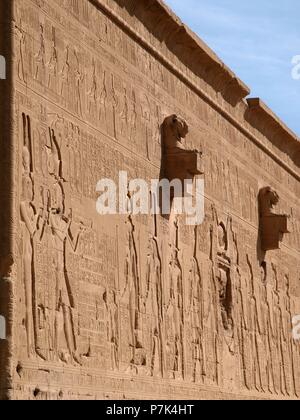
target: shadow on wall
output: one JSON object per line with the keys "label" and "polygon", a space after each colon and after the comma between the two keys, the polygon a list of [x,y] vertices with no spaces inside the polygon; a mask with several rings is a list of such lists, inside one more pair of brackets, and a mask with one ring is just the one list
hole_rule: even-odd
{"label": "shadow on wall", "polygon": [[5,80],[6,78],[6,61],[5,57],[4,57],[0,55],[0,78],[1,80]]}
{"label": "shadow on wall", "polygon": [[280,201],[279,196],[275,190],[268,186],[261,189],[258,196],[259,210],[259,234],[257,247],[258,251],[258,259],[261,264],[264,260],[265,255],[267,251],[280,249],[280,244],[283,240],[285,234],[290,233],[289,224],[289,216],[285,214],[278,214],[274,209]]}
{"label": "shadow on wall", "polygon": [[6,338],[6,322],[5,317],[1,316],[0,317],[0,340],[5,340]]}
{"label": "shadow on wall", "polygon": [[166,118],[160,128],[161,136],[161,153],[160,182],[164,179],[164,183],[169,183],[170,187],[169,189],[170,193],[169,197],[162,196],[162,191],[161,187],[158,195],[160,208],[163,210],[163,217],[169,217],[170,213],[166,214],[164,210],[163,200],[168,199],[168,204],[171,210],[175,197],[184,198],[186,193],[186,188],[187,181],[193,183],[195,176],[204,174],[202,158],[202,152],[195,150],[191,150],[186,147],[184,141],[189,132],[188,123],[174,113]]}

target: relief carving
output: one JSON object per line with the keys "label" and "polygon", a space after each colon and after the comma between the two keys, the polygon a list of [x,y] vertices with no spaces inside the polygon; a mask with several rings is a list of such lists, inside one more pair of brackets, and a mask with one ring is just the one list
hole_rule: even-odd
{"label": "relief carving", "polygon": [[170,378],[177,379],[184,379],[185,371],[184,365],[185,361],[184,356],[184,313],[183,282],[183,274],[181,265],[179,261],[178,252],[179,254],[178,243],[178,224],[175,225],[176,231],[176,244],[171,247],[171,259],[169,265],[169,288],[167,308],[167,365]]}
{"label": "relief carving", "polygon": [[83,106],[82,91],[82,87],[85,77],[84,73],[83,73],[81,65],[81,61],[77,51],[74,48],[75,66],[74,72],[75,86],[75,110],[80,117],[83,117]]}
{"label": "relief carving", "polygon": [[99,97],[99,123],[102,128],[106,132],[108,132],[107,121],[107,110],[108,94],[107,79],[107,75],[106,71],[103,71],[103,76],[102,76],[100,92]]}
{"label": "relief carving", "polygon": [[[42,185],[36,186],[37,198],[34,194],[33,171],[35,167],[32,156],[31,122],[29,117],[23,114],[23,139],[22,170],[23,197],[20,204],[21,218],[24,227],[23,232],[23,275],[25,287],[26,316],[25,321],[29,356],[36,354],[44,360],[57,357],[64,362],[73,361],[80,364],[80,357],[77,352],[77,329],[75,321],[78,317],[76,313],[76,299],[69,276],[67,264],[67,251],[69,245],[73,253],[77,252],[80,235],[84,229],[83,223],[79,223],[75,236],[72,232],[73,228],[72,211],[66,217],[65,204],[65,194],[62,176],[62,158],[54,130],[49,129],[49,137],[45,144],[40,144],[45,151],[46,178],[49,184],[46,188]],[[45,247],[49,247],[49,251],[45,254]],[[47,275],[45,269],[49,270],[49,264],[51,268]],[[50,278],[54,282],[50,286]],[[56,294],[55,298],[50,296]],[[38,213],[35,208],[39,208]]]}
{"label": "relief carving", "polygon": [[44,78],[45,74],[46,60],[46,48],[45,43],[44,28],[43,24],[40,24],[40,29],[39,40],[38,51],[35,56],[35,74],[34,76],[36,81],[42,82]]}
{"label": "relief carving", "polygon": [[89,99],[88,100],[88,114],[90,118],[95,116],[97,112],[98,89],[97,77],[96,72],[96,64],[94,59],[93,58],[92,65],[92,69],[91,82],[90,87],[87,93]]}
{"label": "relief carving", "polygon": [[249,391],[252,387],[251,371],[252,359],[250,331],[249,306],[249,298],[250,292],[248,286],[247,276],[242,273],[239,268],[237,271],[237,306],[239,310],[238,319],[237,332],[239,349],[240,361],[240,374],[242,378],[242,383]]}
{"label": "relief carving", "polygon": [[268,282],[265,289],[264,300],[265,313],[266,319],[266,343],[267,377],[268,389],[271,394],[278,394],[278,374],[277,376],[278,368],[277,345],[277,335],[275,319],[274,310],[276,300],[275,291],[275,284],[272,280],[273,276],[268,277]]}
{"label": "relief carving", "polygon": [[[64,362],[74,361],[80,364],[80,357],[77,351],[77,330],[74,323],[74,311],[76,303],[66,266],[66,253],[67,241],[71,246],[74,253],[76,253],[80,235],[83,229],[82,225],[74,238],[71,232],[72,213],[65,217],[64,194],[62,184],[56,183],[53,189],[53,195],[51,198],[51,211],[49,217],[49,223],[52,233],[53,258],[52,261],[56,284],[56,306],[55,329],[55,343],[56,351],[60,359]],[[62,334],[66,342],[61,338]]]}
{"label": "relief carving", "polygon": [[126,237],[127,242],[126,245],[125,276],[125,286],[122,295],[122,299],[126,304],[128,311],[129,329],[127,332],[128,345],[130,350],[129,368],[137,372],[140,367],[146,366],[146,360],[145,351],[143,345],[141,323],[141,294],[140,279],[138,261],[138,255],[136,246],[135,229],[131,216],[129,216],[126,225],[127,232]]}
{"label": "relief carving", "polygon": [[51,51],[50,58],[47,64],[48,72],[48,78],[47,87],[55,92],[56,92],[57,88],[58,63],[58,54],[56,46],[56,37],[55,28],[52,28],[52,32]]}
{"label": "relief carving", "polygon": [[151,351],[150,356],[150,370],[149,374],[152,376],[163,376],[164,372],[164,338],[163,323],[164,319],[163,308],[163,296],[162,273],[162,263],[159,251],[159,247],[156,238],[150,237],[148,244],[147,269],[146,274],[146,311],[150,316]]}
{"label": "relief carving", "polygon": [[264,356],[263,345],[263,330],[262,319],[259,290],[256,287],[255,283],[256,281],[254,276],[252,264],[250,260],[249,256],[247,256],[247,262],[250,276],[249,277],[251,289],[250,298],[250,325],[251,347],[253,382],[254,388],[259,392],[264,392],[263,379],[263,360]]}
{"label": "relief carving", "polygon": [[[291,173],[287,174],[261,150],[200,98],[159,59],[117,25],[118,3],[122,4],[126,24],[128,2],[114,1],[115,22],[111,22],[110,15],[86,0],[53,0],[51,5],[39,0],[14,1],[16,5],[14,38],[16,83],[13,94],[17,112],[24,112],[20,126],[19,152],[14,165],[18,172],[15,193],[20,230],[16,268],[14,346],[17,382],[8,389],[12,396],[36,399],[95,398],[158,398],[162,396],[198,398],[208,395],[220,397],[291,398],[300,396],[299,374],[300,358],[299,342],[291,334],[293,316],[299,312],[298,249],[300,245],[296,194],[298,185]],[[202,152],[189,149],[189,125],[177,115],[168,116],[161,125],[171,104],[195,124],[195,146],[205,145],[207,167],[205,207],[206,217],[203,225],[194,229],[181,225],[181,217],[154,217],[154,232],[149,233],[150,217],[120,216],[105,219],[95,214],[95,184],[104,176],[115,180],[119,170],[127,170],[130,174],[147,180],[164,175],[167,179],[191,180],[204,173]],[[258,187],[266,176],[253,171],[252,160],[284,185],[289,183],[292,210],[293,235],[281,251],[277,251],[284,234],[288,232],[288,216],[275,212],[280,197],[269,187],[261,189],[257,200]],[[257,244],[258,203],[260,224],[261,251],[276,251],[258,261],[254,257]],[[140,24],[137,12],[144,7],[134,7],[131,25]],[[133,214],[133,200],[128,193],[128,210]],[[153,32],[151,37],[160,53],[159,41]],[[233,151],[239,144],[243,146],[238,154]],[[248,158],[241,161],[240,152]]]}
{"label": "relief carving", "polygon": [[36,320],[35,308],[34,306],[35,298],[33,294],[35,287],[34,283],[35,281],[33,264],[34,258],[34,243],[33,238],[37,231],[37,224],[39,216],[36,212],[34,205],[34,186],[32,168],[31,135],[30,117],[23,114],[23,136],[24,140],[22,158],[22,192],[20,210],[22,233],[23,281],[25,293],[25,307],[26,311],[25,318],[25,322],[27,341],[27,347],[28,357],[33,357],[35,354],[35,343],[34,324]]}
{"label": "relief carving", "polygon": [[18,76],[20,80],[26,83],[27,79],[27,73],[25,64],[26,48],[26,33],[23,29],[21,20],[15,25],[15,30],[19,46],[18,51]]}
{"label": "relief carving", "polygon": [[211,262],[208,267],[208,277],[207,294],[204,300],[205,309],[203,322],[205,330],[205,342],[204,346],[206,346],[205,353],[207,359],[206,366],[206,381],[210,384],[220,384],[222,377],[220,362],[221,364],[220,345],[220,329],[219,322],[218,299],[218,290],[217,279],[215,274],[215,270]]}
{"label": "relief carving", "polygon": [[203,299],[204,295],[204,290],[203,279],[201,274],[199,262],[197,258],[197,228],[195,228],[194,237],[194,254],[189,275],[189,282],[190,287],[189,294],[189,306],[190,322],[192,333],[190,338],[192,349],[192,378],[193,382],[205,382],[206,372],[206,359],[205,342],[204,319],[204,303]]}
{"label": "relief carving", "polygon": [[110,347],[110,351],[111,365],[113,370],[119,370],[119,351],[120,351],[119,347],[120,341],[119,336],[120,332],[119,327],[119,310],[118,306],[117,295],[114,290],[109,290],[104,293],[103,298],[105,303],[107,314],[107,322],[106,326],[107,330],[107,339]]}
{"label": "relief carving", "polygon": [[71,67],[70,62],[70,48],[68,44],[65,48],[65,57],[63,65],[61,70],[59,74],[60,84],[60,94],[65,100],[69,99],[67,97],[68,93],[70,78],[70,71]]}

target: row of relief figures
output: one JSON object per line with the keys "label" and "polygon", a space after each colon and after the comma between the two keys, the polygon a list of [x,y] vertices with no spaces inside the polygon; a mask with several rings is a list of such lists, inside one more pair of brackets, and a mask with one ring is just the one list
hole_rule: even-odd
{"label": "row of relief figures", "polygon": [[[20,248],[23,292],[19,294],[24,313],[21,317],[26,333],[26,352],[28,357],[80,366],[92,363],[93,367],[124,372],[226,387],[243,385],[245,389],[293,396],[299,392],[299,375],[300,353],[298,343],[293,340],[291,329],[291,318],[295,312],[293,297],[290,292],[291,273],[282,274],[274,264],[259,267],[252,255],[241,255],[241,237],[231,227],[231,218],[226,222],[220,222],[216,209],[212,207],[211,222],[206,240],[211,244],[208,257],[198,252],[206,239],[198,240],[199,226],[189,240],[194,243],[189,254],[183,258],[180,221],[171,222],[169,237],[157,233],[157,219],[144,255],[140,252],[141,244],[137,237],[139,227],[132,216],[125,223],[123,240],[120,244],[122,258],[111,258],[110,265],[120,269],[120,285],[115,278],[108,282],[108,272],[103,272],[103,281],[99,288],[100,300],[93,306],[93,295],[84,301],[84,293],[92,276],[104,269],[93,253],[87,263],[82,253],[90,252],[83,242],[85,232],[91,230],[93,222],[89,222],[83,217],[73,217],[77,209],[68,210],[66,203],[71,201],[65,186],[63,161],[55,137],[51,138],[46,161],[46,179],[36,176],[30,145],[30,119],[23,113],[22,188],[20,200],[21,236]],[[98,248],[107,246],[99,241]],[[256,275],[259,268],[262,276]],[[94,254],[102,254],[99,249]]]}
{"label": "row of relief figures", "polygon": [[[134,84],[124,80],[115,72],[108,67],[98,58],[87,56],[87,52],[79,52],[77,47],[67,45],[58,51],[55,28],[52,28],[52,43],[45,41],[45,27],[40,24],[40,39],[38,43],[27,33],[23,30],[21,24],[16,26],[18,45],[16,67],[19,79],[27,84],[35,83],[43,89],[47,89],[47,93],[49,97],[53,96],[56,103],[72,112],[81,119],[88,121],[105,133],[121,142],[150,160],[159,160],[160,147],[159,142],[159,134],[162,117],[162,109],[148,94]],[[146,140],[142,146],[139,141],[140,137]]]}

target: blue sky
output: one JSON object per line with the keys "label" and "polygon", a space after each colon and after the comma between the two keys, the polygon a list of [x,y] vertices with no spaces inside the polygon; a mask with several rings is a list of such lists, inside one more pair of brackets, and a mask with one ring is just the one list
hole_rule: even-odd
{"label": "blue sky", "polygon": [[295,0],[165,0],[165,1],[181,19],[185,23],[206,42],[211,49],[251,88],[251,97],[259,97],[300,137],[300,80],[292,79],[292,58],[300,53],[300,0]]}

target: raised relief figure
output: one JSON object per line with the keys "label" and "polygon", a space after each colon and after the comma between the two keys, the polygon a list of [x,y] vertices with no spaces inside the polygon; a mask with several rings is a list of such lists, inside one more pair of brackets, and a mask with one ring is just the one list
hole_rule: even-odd
{"label": "raised relief figure", "polygon": [[289,216],[276,214],[274,211],[274,207],[279,203],[279,197],[275,190],[270,187],[266,187],[261,189],[259,193],[260,222],[261,246],[263,251],[275,250],[280,248],[280,242],[282,241],[284,233],[290,233],[288,225]]}
{"label": "raised relief figure", "polygon": [[91,82],[90,87],[87,93],[88,99],[88,113],[90,118],[95,116],[95,114],[97,110],[98,88],[96,71],[96,64],[94,59],[93,58],[92,65],[92,69]]}
{"label": "raised relief figure", "polygon": [[259,292],[256,287],[255,283],[255,279],[252,266],[249,258],[247,255],[247,263],[249,268],[250,280],[250,300],[249,304],[250,314],[250,326],[251,348],[252,362],[253,384],[255,388],[258,392],[264,392],[263,378],[262,359],[263,354],[262,347],[263,343],[262,336],[263,332],[262,319],[261,309],[259,296]]}
{"label": "raised relief figure", "polygon": [[249,325],[249,305],[250,307],[249,298],[248,282],[247,276],[240,272],[238,268],[236,277],[237,279],[237,307],[239,308],[239,312],[237,330],[239,350],[240,360],[240,372],[243,385],[250,391],[253,380],[252,382],[252,372],[251,368],[252,364],[251,341]]}
{"label": "raised relief figure", "polygon": [[192,267],[190,271],[190,277],[189,282],[190,286],[189,307],[190,319],[192,331],[192,335],[190,338],[192,346],[192,378],[193,382],[200,382],[204,383],[206,374],[206,361],[204,337],[204,318],[203,295],[203,287],[199,264],[197,258],[194,256],[192,260]]}
{"label": "raised relief figure", "polygon": [[27,74],[25,66],[26,46],[26,34],[22,27],[22,23],[20,18],[20,22],[15,26],[15,30],[19,45],[18,52],[18,76],[21,81],[26,82],[27,80]]}
{"label": "raised relief figure", "polygon": [[150,376],[163,376],[163,354],[164,350],[163,345],[163,336],[162,332],[163,314],[162,287],[162,266],[157,243],[155,238],[150,238],[148,248],[147,268],[146,277],[147,290],[146,297],[146,308],[151,318],[150,323],[151,345]]}
{"label": "raised relief figure", "polygon": [[59,182],[62,178],[62,163],[60,151],[54,131],[54,130],[49,129],[49,136],[50,140],[49,145],[48,143],[46,147],[47,159],[47,167],[49,175],[50,175],[55,178],[55,180]]}
{"label": "raised relief figure", "polygon": [[58,55],[56,45],[56,39],[55,28],[52,28],[51,54],[49,61],[47,64],[48,70],[48,80],[47,87],[51,89],[56,92],[57,88],[57,84],[58,62]]}
{"label": "raised relief figure", "polygon": [[[66,263],[66,251],[67,241],[69,242],[74,252],[76,252],[78,245],[80,235],[83,229],[82,225],[74,239],[70,231],[72,220],[71,215],[69,218],[64,215],[64,193],[61,185],[57,183],[54,190],[55,197],[51,198],[51,212],[49,218],[49,223],[52,230],[53,251],[53,258],[52,262],[56,280],[56,318],[55,322],[56,336],[55,342],[56,346],[56,350],[60,359],[64,362],[69,362],[70,359],[77,363],[80,363],[80,358],[77,352],[77,337],[76,330],[73,319],[73,310],[75,307],[75,301],[73,292],[67,270]],[[67,351],[64,350],[61,342],[59,321],[61,312],[62,312],[64,337],[67,345]]]}
{"label": "raised relief figure", "polygon": [[127,222],[127,242],[126,249],[125,272],[125,281],[126,281],[122,297],[123,301],[125,301],[128,308],[129,316],[129,331],[124,332],[128,335],[128,341],[130,349],[130,364],[129,368],[132,368],[138,371],[138,366],[146,366],[146,360],[142,343],[141,331],[140,306],[140,280],[138,270],[138,258],[134,233],[134,226],[130,216]]}
{"label": "raised relief figure", "polygon": [[167,346],[169,353],[169,360],[168,367],[170,371],[170,377],[174,379],[183,379],[184,375],[184,358],[183,337],[184,319],[183,296],[183,280],[182,269],[178,257],[178,249],[173,247],[172,256],[169,269],[170,279],[170,295],[167,310],[167,315],[169,322],[168,328],[171,329],[167,332],[168,340]]}
{"label": "raised relief figure", "polygon": [[100,84],[98,99],[99,104],[98,106],[99,110],[98,113],[99,125],[104,132],[107,133],[108,131],[107,117],[108,105],[108,94],[107,79],[107,75],[105,70],[103,70],[102,75],[101,86]]}
{"label": "raised relief figure", "polygon": [[25,290],[25,295],[26,315],[25,322],[27,337],[28,357],[33,356],[35,352],[34,347],[34,327],[33,320],[34,313],[33,300],[33,296],[32,292],[33,288],[33,237],[37,230],[37,223],[38,215],[35,214],[35,209],[32,203],[33,199],[33,184],[30,176],[24,176],[22,182],[22,189],[23,189],[21,205],[21,219],[23,227],[22,229],[23,249],[23,275]]}
{"label": "raised relief figure", "polygon": [[23,278],[25,294],[25,323],[27,342],[28,357],[32,357],[36,355],[35,330],[36,314],[34,290],[35,290],[34,278],[34,237],[37,233],[39,216],[34,205],[34,190],[32,154],[31,133],[31,122],[29,117],[22,113],[23,127],[23,138],[22,161],[22,191],[20,207],[20,212],[22,232],[22,254],[23,258],[22,265]]}
{"label": "raised relief figure", "polygon": [[28,357],[35,356],[34,324],[35,314],[33,290],[34,290],[34,283],[33,261],[34,245],[33,239],[37,229],[38,215],[33,204],[34,196],[34,188],[31,170],[30,136],[30,119],[23,114],[23,119],[24,141],[22,157],[22,193],[20,209],[22,232],[23,278],[25,293],[25,306],[26,310],[25,319],[27,342]]}
{"label": "raised relief figure", "polygon": [[60,72],[60,78],[61,82],[60,87],[60,94],[66,101],[69,87],[70,74],[70,70],[71,66],[70,65],[70,61],[69,46],[67,45],[66,47],[64,64]]}
{"label": "raised relief figure", "polygon": [[85,76],[83,72],[81,63],[80,58],[76,50],[74,50],[74,54],[75,58],[76,66],[74,70],[75,86],[75,103],[76,107],[75,110],[77,114],[81,117],[83,117],[83,108],[82,87],[84,80]]}
{"label": "raised relief figure", "polygon": [[44,31],[44,27],[41,23],[40,26],[40,36],[39,49],[36,55],[35,56],[36,67],[35,72],[35,79],[39,81],[40,82],[42,82],[44,75],[45,70],[46,54],[45,40]]}
{"label": "raised relief figure", "polygon": [[264,289],[264,297],[263,295],[265,321],[266,327],[266,335],[265,339],[266,341],[265,349],[266,347],[267,373],[267,384],[269,393],[274,394],[272,393],[278,394],[277,383],[277,348],[276,344],[277,340],[277,333],[275,323],[275,319],[274,308],[276,300],[274,290],[274,286],[273,282],[267,282]]}
{"label": "raised relief figure", "polygon": [[107,331],[107,337],[110,347],[111,365],[113,370],[119,370],[119,316],[116,291],[112,290],[107,290],[104,294],[103,298],[105,303],[107,314],[107,325],[106,323]]}
{"label": "raised relief figure", "polygon": [[177,179],[181,180],[183,182],[187,179],[192,179],[197,175],[203,174],[202,163],[202,158],[201,160],[202,153],[196,150],[188,150],[185,146],[183,141],[186,137],[189,131],[187,123],[181,118],[176,115],[171,115],[164,120],[162,128],[164,155],[164,169],[166,178],[170,181]]}

